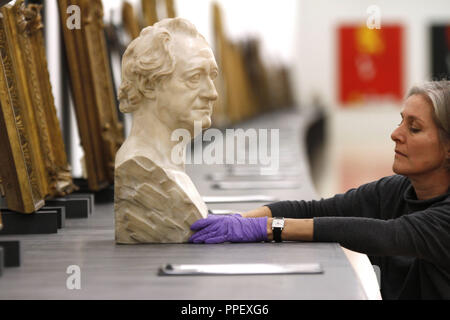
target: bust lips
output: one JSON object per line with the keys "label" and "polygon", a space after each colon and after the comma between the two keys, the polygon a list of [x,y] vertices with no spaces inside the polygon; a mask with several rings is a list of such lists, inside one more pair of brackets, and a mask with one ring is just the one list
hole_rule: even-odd
{"label": "bust lips", "polygon": [[208,106],[206,107],[198,107],[191,109],[194,111],[207,112],[205,113],[211,114],[212,112],[212,108]]}
{"label": "bust lips", "polygon": [[208,111],[212,111],[212,108],[209,106],[201,106],[197,107],[193,107],[192,110],[197,110]]}

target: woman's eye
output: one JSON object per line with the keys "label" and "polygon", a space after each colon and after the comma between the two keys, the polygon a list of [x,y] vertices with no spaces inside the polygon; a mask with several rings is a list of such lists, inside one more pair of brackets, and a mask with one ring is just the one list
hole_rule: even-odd
{"label": "woman's eye", "polygon": [[412,133],[417,133],[421,131],[420,129],[411,127],[410,130]]}

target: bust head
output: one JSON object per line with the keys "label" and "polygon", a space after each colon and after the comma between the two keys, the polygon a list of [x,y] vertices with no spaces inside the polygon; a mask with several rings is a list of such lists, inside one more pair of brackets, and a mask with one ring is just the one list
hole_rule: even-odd
{"label": "bust head", "polygon": [[120,110],[124,112],[132,112],[134,117],[144,113],[151,112],[155,119],[171,130],[182,128],[186,129],[193,133],[194,121],[201,121],[204,130],[211,125],[211,116],[213,103],[217,98],[217,93],[213,81],[218,73],[218,68],[212,51],[204,37],[198,32],[193,24],[182,18],[165,19],[149,27],[144,28],[138,37],[131,42],[124,54],[122,60],[122,83],[119,90]]}

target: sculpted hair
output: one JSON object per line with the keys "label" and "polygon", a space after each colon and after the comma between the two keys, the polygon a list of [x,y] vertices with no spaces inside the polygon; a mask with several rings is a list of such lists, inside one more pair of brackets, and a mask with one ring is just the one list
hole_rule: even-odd
{"label": "sculpted hair", "polygon": [[[412,87],[406,96],[408,97],[415,94],[419,94],[425,97],[433,107],[433,119],[439,130],[439,136],[442,143],[450,143],[450,80],[442,80],[440,81],[431,81]],[[450,159],[447,159],[447,167],[450,171]]]}
{"label": "sculpted hair", "polygon": [[187,20],[180,18],[175,18],[171,19],[165,19],[151,26],[144,28],[136,39],[133,40],[127,48],[122,58],[122,82],[119,88],[118,97],[120,103],[119,107],[120,111],[124,113],[136,111],[142,98],[145,90],[154,90],[159,83],[172,74],[175,68],[175,60],[172,52],[172,48],[171,44],[174,33],[183,34],[196,38],[197,37],[204,39],[204,37],[198,32],[193,24]]}

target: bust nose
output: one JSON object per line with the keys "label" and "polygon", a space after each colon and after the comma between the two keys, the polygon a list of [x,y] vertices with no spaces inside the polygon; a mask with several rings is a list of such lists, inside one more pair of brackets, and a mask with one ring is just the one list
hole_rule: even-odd
{"label": "bust nose", "polygon": [[212,79],[208,78],[203,84],[202,88],[200,93],[201,97],[207,99],[211,101],[215,101],[218,97],[218,94],[216,88]]}

